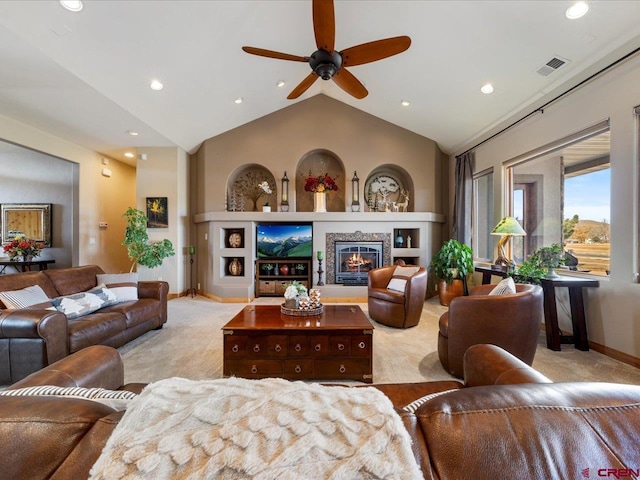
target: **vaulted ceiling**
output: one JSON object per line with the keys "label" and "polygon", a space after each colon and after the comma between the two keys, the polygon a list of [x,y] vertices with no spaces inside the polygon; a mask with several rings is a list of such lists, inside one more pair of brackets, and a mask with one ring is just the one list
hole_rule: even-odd
{"label": "vaulted ceiling", "polygon": [[[57,1],[5,1],[0,2],[0,113],[125,162],[124,152],[139,146],[178,146],[193,153],[202,141],[320,93],[432,139],[448,154],[471,144],[539,106],[609,64],[640,47],[640,1],[591,1],[589,14],[574,21],[564,17],[569,1],[469,1],[335,0],[336,50],[392,36],[407,35],[413,40],[408,51],[389,58],[349,69],[370,91],[362,101],[349,96],[331,81],[318,81],[296,101],[286,100],[287,95],[310,71],[308,64],[251,56],[240,49],[246,45],[308,57],[315,49],[310,0],[210,1],[88,0],[80,13],[65,11]],[[537,71],[554,57],[569,61],[545,77]],[[166,86],[160,92],[149,89],[151,79],[160,79]],[[481,94],[480,87],[489,82],[496,88],[492,95]],[[400,104],[404,98],[411,103],[406,107]],[[275,86],[282,79],[285,87]]]}

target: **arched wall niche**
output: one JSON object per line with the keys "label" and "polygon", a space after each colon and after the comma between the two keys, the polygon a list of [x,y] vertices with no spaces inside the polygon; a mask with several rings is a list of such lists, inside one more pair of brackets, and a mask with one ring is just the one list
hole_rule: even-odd
{"label": "arched wall niche", "polygon": [[[405,169],[393,164],[384,164],[375,168],[367,177],[363,186],[363,192],[364,202],[367,211],[383,211],[392,210],[394,205],[399,206],[399,211],[403,211],[402,203],[407,202],[406,212],[414,211],[414,185],[411,177]],[[408,199],[403,195],[403,191],[408,194]]]}
{"label": "arched wall niche", "polygon": [[[278,190],[277,189],[278,185],[273,174],[264,166],[257,164],[244,164],[235,169],[228,178],[227,183],[227,190],[226,211],[259,211],[268,201],[273,210],[277,209]],[[268,183],[272,192],[270,195],[266,195],[260,185],[264,180]]]}
{"label": "arched wall niche", "polygon": [[295,182],[294,181],[296,196],[296,211],[301,212],[310,212],[314,209],[312,193],[305,191],[304,187],[307,179],[310,175],[316,177],[325,174],[327,174],[333,178],[338,186],[338,190],[328,192],[326,197],[327,203],[327,211],[334,212],[345,212],[345,194],[346,176],[343,162],[336,154],[328,150],[322,149],[317,149],[308,152],[299,160],[296,171]]}

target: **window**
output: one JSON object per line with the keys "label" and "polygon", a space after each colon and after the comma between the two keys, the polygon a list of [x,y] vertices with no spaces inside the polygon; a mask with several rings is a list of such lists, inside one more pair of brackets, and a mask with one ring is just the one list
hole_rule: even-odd
{"label": "window", "polygon": [[537,248],[557,243],[563,245],[567,254],[569,269],[593,274],[608,275],[610,271],[610,146],[608,122],[603,123],[508,163],[508,173],[507,178],[511,178],[510,194],[513,216],[518,219],[528,236],[513,238],[513,257],[517,264],[529,257]]}
{"label": "window", "polygon": [[490,233],[494,219],[493,176],[493,169],[488,169],[473,175],[473,213],[472,218],[473,224],[472,247],[476,258],[484,260],[492,260],[493,254],[493,243],[494,237],[491,237]]}

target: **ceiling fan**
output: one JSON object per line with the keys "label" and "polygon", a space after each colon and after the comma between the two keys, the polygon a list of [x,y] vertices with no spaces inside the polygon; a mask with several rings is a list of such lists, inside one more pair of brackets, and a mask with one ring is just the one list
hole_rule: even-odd
{"label": "ceiling fan", "polygon": [[360,81],[345,68],[373,62],[401,53],[408,49],[412,40],[407,36],[400,36],[369,42],[340,51],[334,49],[335,35],[335,21],[333,0],[313,0],[313,24],[317,50],[308,57],[294,55],[258,48],[245,46],[241,48],[246,52],[255,55],[278,59],[308,63],[313,71],[288,95],[287,99],[296,99],[301,95],[319,78],[326,80],[332,80],[347,93],[358,99],[362,99],[368,95],[368,91]]}

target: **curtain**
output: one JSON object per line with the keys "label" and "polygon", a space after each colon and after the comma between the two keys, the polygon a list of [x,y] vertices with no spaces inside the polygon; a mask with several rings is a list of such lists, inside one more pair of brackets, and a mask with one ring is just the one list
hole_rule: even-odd
{"label": "curtain", "polygon": [[473,170],[474,152],[470,151],[456,157],[455,184],[454,206],[452,232],[452,237],[462,243],[471,245],[472,233],[472,200],[473,178]]}

